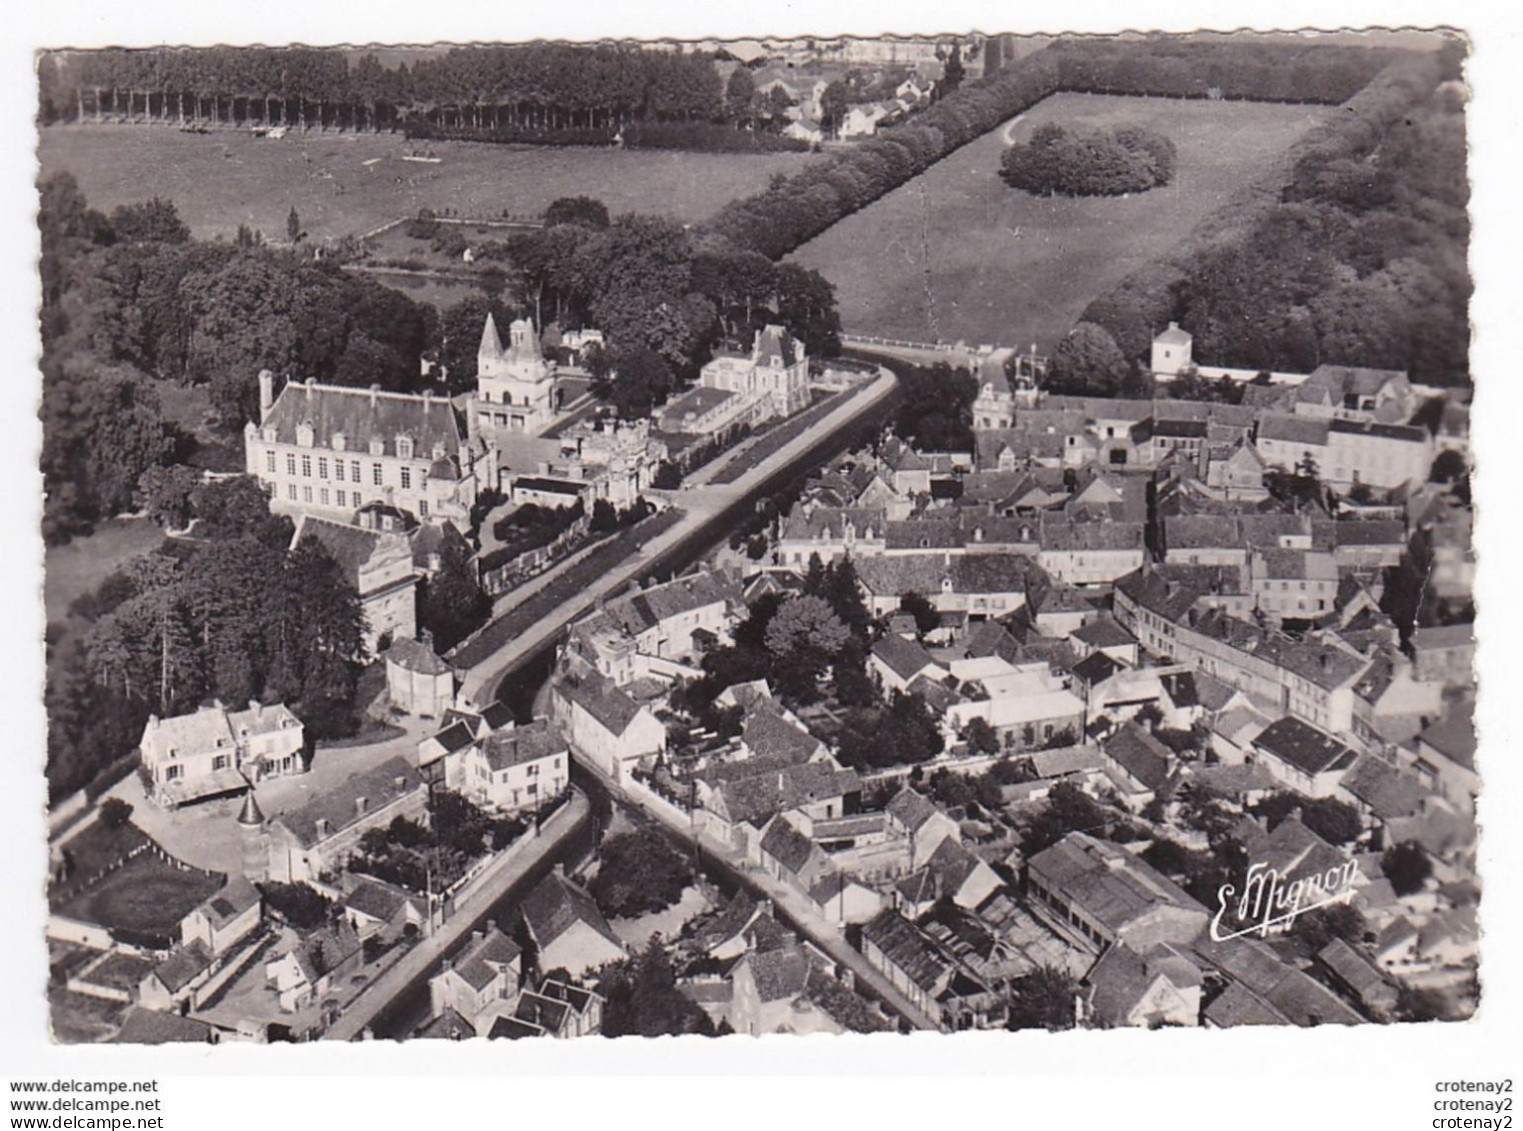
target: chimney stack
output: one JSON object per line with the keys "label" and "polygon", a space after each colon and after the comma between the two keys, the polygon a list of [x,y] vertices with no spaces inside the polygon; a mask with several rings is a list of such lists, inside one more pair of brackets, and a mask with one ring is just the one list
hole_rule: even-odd
{"label": "chimney stack", "polygon": [[273,389],[274,375],[269,369],[262,369],[258,376],[260,396],[260,423],[264,422],[272,408],[274,398]]}
{"label": "chimney stack", "polygon": [[377,384],[371,384],[369,388],[371,407],[374,408],[378,406],[378,394],[381,387]]}

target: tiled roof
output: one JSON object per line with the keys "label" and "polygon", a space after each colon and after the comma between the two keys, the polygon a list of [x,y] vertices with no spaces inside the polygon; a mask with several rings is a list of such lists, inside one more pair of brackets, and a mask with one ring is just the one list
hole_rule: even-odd
{"label": "tiled roof", "polygon": [[1420,739],[1447,758],[1463,768],[1474,770],[1477,745],[1472,704],[1451,711],[1445,718],[1432,724],[1421,733]]}
{"label": "tiled roof", "polygon": [[372,919],[388,922],[409,904],[421,912],[423,903],[417,896],[393,884],[367,877],[344,898],[344,906]]}
{"label": "tiled roof", "polygon": [[1407,540],[1405,524],[1398,520],[1358,520],[1354,521],[1340,521],[1333,524],[1335,541],[1338,546],[1377,546],[1396,545],[1405,546]]}
{"label": "tiled roof", "polygon": [[951,960],[911,923],[893,909],[885,909],[862,927],[863,943],[870,943],[883,953],[886,959],[905,974],[917,987],[926,992],[935,992],[953,967]]}
{"label": "tiled roof", "polygon": [[769,705],[762,705],[747,716],[742,731],[742,742],[751,751],[753,756],[791,764],[805,762],[815,755],[822,745],[814,736],[790,722]]}
{"label": "tiled roof", "polygon": [[521,956],[521,949],[514,941],[501,931],[494,928],[485,931],[480,939],[474,939],[456,959],[453,967],[468,984],[478,991],[487,986],[503,969],[512,965]]}
{"label": "tiled roof", "polygon": [[[275,820],[289,830],[303,847],[309,848],[341,831],[401,796],[420,791],[424,784],[417,771],[403,757],[395,757],[367,771],[361,772],[312,799],[299,809],[279,815]],[[366,813],[357,813],[356,804],[359,798],[367,799]],[[318,833],[318,821],[326,821],[327,833]]]}
{"label": "tiled roof", "polygon": [[1411,637],[1411,644],[1414,650],[1460,648],[1474,645],[1475,641],[1473,623],[1465,623],[1452,625],[1414,628]]}
{"label": "tiled roof", "polygon": [[761,851],[776,860],[785,870],[798,874],[813,855],[818,851],[812,841],[780,815],[772,820],[760,844]]}
{"label": "tiled roof", "polygon": [[734,822],[746,821],[759,827],[776,814],[802,805],[841,797],[860,790],[861,782],[854,770],[842,769],[827,761],[792,765],[722,782],[718,787],[730,820]]}
{"label": "tiled roof", "polygon": [[1076,831],[1032,858],[1029,866],[1051,887],[1116,934],[1133,922],[1165,905],[1206,915],[1205,909],[1169,879],[1141,860],[1133,857],[1122,848]]}
{"label": "tiled roof", "polygon": [[1145,527],[1140,523],[1114,521],[1104,522],[1078,522],[1043,517],[1040,528],[1040,544],[1043,551],[1064,552],[1142,550]]}
{"label": "tiled roof", "polygon": [[1419,811],[1428,792],[1417,782],[1404,775],[1374,755],[1366,754],[1360,756],[1340,782],[1341,788],[1351,794],[1368,807],[1375,817],[1383,821],[1413,815]]}
{"label": "tiled roof", "polygon": [[1326,446],[1328,438],[1329,426],[1328,421],[1300,415],[1276,413],[1264,413],[1260,418],[1257,436],[1260,443],[1267,440],[1278,441],[1314,447]]}
{"label": "tiled roof", "polygon": [[261,901],[261,894],[243,875],[234,873],[224,887],[202,905],[204,912],[218,926],[225,924]]}
{"label": "tiled roof", "polygon": [[437,445],[445,455],[458,455],[465,442],[465,430],[449,399],[308,383],[287,383],[260,426],[261,431],[275,430],[277,443],[296,445],[299,427],[307,423],[313,428],[315,448],[331,448],[334,435],[343,434],[346,455],[367,456],[373,439],[383,442],[385,455],[398,456],[397,438],[411,438],[415,459],[432,460]]}
{"label": "tiled roof", "polygon": [[926,796],[906,785],[892,798],[886,808],[887,812],[906,828],[913,833],[941,811]]}
{"label": "tiled roof", "polygon": [[1239,983],[1233,981],[1203,1012],[1203,1017],[1218,1027],[1227,1028],[1245,1025],[1288,1025],[1291,1021],[1280,1012]]}
{"label": "tiled roof", "polygon": [[1132,645],[1136,643],[1135,637],[1110,616],[1101,616],[1081,626],[1069,635],[1096,649]]}
{"label": "tiled roof", "polygon": [[428,645],[407,637],[395,638],[385,654],[386,662],[395,664],[406,670],[427,675],[442,675],[454,669]]}
{"label": "tiled roof", "polygon": [[1349,747],[1332,736],[1292,716],[1285,716],[1275,721],[1252,741],[1257,749],[1271,754],[1309,775],[1347,769],[1353,765],[1356,755]]}
{"label": "tiled roof", "polygon": [[568,746],[558,729],[547,720],[542,719],[490,735],[482,742],[481,749],[491,769],[497,771],[567,752]]}
{"label": "tiled roof", "polygon": [[1106,653],[1095,650],[1073,667],[1072,672],[1081,682],[1090,687],[1096,686],[1122,669],[1122,665]]}
{"label": "tiled roof", "polygon": [[207,1043],[211,1041],[214,1031],[210,1025],[189,1017],[133,1006],[128,1009],[114,1043],[129,1044]]}
{"label": "tiled roof", "polygon": [[797,945],[748,955],[743,959],[755,982],[760,1002],[767,1003],[792,999],[803,993],[808,980],[811,964],[806,953]]}
{"label": "tiled roof", "polygon": [[927,668],[936,666],[936,662],[927,650],[917,642],[889,633],[873,644],[872,654],[902,680],[908,680]]}
{"label": "tiled roof", "polygon": [[640,707],[614,683],[594,670],[579,674],[565,676],[556,684],[560,694],[583,710],[613,735],[622,735],[640,712]]}
{"label": "tiled roof", "polygon": [[586,923],[607,940],[622,949],[622,945],[587,891],[563,875],[552,873],[539,883],[521,905],[521,911],[536,943],[542,950],[559,938],[578,921]]}
{"label": "tiled roof", "polygon": [[1157,791],[1167,784],[1170,770],[1169,749],[1137,724],[1128,724],[1105,742],[1103,747],[1105,754],[1147,789]]}
{"label": "tiled roof", "polygon": [[365,591],[360,582],[360,573],[388,538],[402,543],[402,535],[369,530],[303,514],[294,542],[299,545],[310,540],[319,543],[337,563],[343,575],[363,596]]}
{"label": "tiled roof", "polygon": [[153,974],[171,993],[175,993],[198,977],[212,965],[214,956],[199,938],[186,945],[174,948],[166,958],[154,967]]}
{"label": "tiled roof", "polygon": [[939,881],[942,892],[948,895],[956,895],[982,862],[978,857],[965,847],[957,837],[949,835],[943,839],[928,859],[926,867]]}

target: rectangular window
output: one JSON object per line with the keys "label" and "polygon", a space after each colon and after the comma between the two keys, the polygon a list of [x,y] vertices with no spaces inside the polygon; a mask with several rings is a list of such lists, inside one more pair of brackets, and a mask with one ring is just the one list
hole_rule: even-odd
{"label": "rectangular window", "polygon": [[274,451],[266,451],[266,463],[267,471],[272,474],[276,472],[276,455]]}
{"label": "rectangular window", "polygon": [[345,480],[345,469],[343,460],[334,460],[335,479],[341,482]]}
{"label": "rectangular window", "polygon": [[372,466],[372,481],[375,486],[383,486],[383,471],[381,463],[374,463]]}
{"label": "rectangular window", "polygon": [[212,768],[214,772],[227,769],[229,765],[229,759],[227,755],[218,755],[214,757]]}
{"label": "rectangular window", "polygon": [[309,486],[303,486],[302,490],[303,494],[303,501],[310,504],[312,501],[312,488]]}
{"label": "rectangular window", "polygon": [[301,473],[304,478],[311,478],[312,474],[312,461],[310,455],[303,455],[301,458]]}
{"label": "rectangular window", "polygon": [[318,461],[318,477],[324,480],[328,478],[328,459],[320,457]]}
{"label": "rectangular window", "polygon": [[295,484],[288,484],[288,497],[291,501],[295,501],[297,498],[297,489]]}
{"label": "rectangular window", "polygon": [[296,459],[294,454],[288,453],[286,457],[286,466],[287,474],[293,476],[296,474]]}
{"label": "rectangular window", "polygon": [[537,777],[539,772],[539,766],[532,764],[526,767],[526,776],[531,777]]}
{"label": "rectangular window", "polygon": [[350,465],[351,481],[357,484],[361,482],[361,466],[359,460],[353,460]]}
{"label": "rectangular window", "polygon": [[419,513],[421,517],[427,517],[429,513],[429,509],[428,500],[424,499],[420,499],[418,502]]}
{"label": "rectangular window", "polygon": [[403,490],[411,490],[411,469],[406,467],[400,468],[400,485]]}
{"label": "rectangular window", "polygon": [[340,507],[346,507],[346,493],[343,489],[336,490],[336,505]]}
{"label": "rectangular window", "polygon": [[329,490],[326,488],[320,488],[320,501],[321,505],[326,506],[330,505]]}

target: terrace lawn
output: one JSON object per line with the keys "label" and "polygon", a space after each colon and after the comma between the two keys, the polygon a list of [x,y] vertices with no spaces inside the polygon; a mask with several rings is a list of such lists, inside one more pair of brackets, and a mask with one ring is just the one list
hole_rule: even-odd
{"label": "terrace lawn", "polygon": [[[632,211],[669,215],[686,223],[705,219],[731,200],[765,188],[774,173],[790,174],[810,159],[808,154],[701,154],[672,151],[579,147],[552,148],[437,141],[416,144],[396,134],[290,134],[276,141],[233,130],[188,135],[171,126],[81,125],[44,128],[38,145],[42,176],[64,170],[74,174],[91,205],[104,211],[155,195],[172,200],[197,237],[233,236],[241,223],[264,232],[268,239],[285,240],[288,211],[294,206],[311,239],[362,233],[425,207],[475,218],[494,218],[505,212],[535,216],[558,197],[585,194],[600,197],[614,214]],[[438,165],[400,160],[416,148],[443,158]]]}
{"label": "terrace lawn", "polygon": [[63,915],[107,928],[172,935],[176,926],[189,912],[220,889],[222,881],[193,870],[183,870],[165,863],[151,854],[144,854],[124,865],[87,892],[70,900],[58,909]]}
{"label": "terrace lawn", "polygon": [[[843,325],[849,333],[904,339],[1051,347],[1073,326],[1088,303],[1140,265],[1171,249],[1204,217],[1246,183],[1269,170],[1277,156],[1315,124],[1337,113],[1337,108],[1059,94],[947,157],[923,174],[828,230],[795,253],[796,260],[820,271],[837,286]],[[1124,198],[1038,198],[1008,187],[998,176],[999,159],[1011,140],[1022,141],[1043,122],[1091,128],[1135,123],[1171,137],[1179,151],[1176,178],[1169,186]]]}
{"label": "terrace lawn", "polygon": [[45,555],[45,609],[49,625],[67,621],[69,607],[78,598],[95,591],[110,574],[130,560],[157,549],[164,541],[163,531],[147,518],[111,519],[97,525],[93,533],[76,538],[64,545],[47,548]]}

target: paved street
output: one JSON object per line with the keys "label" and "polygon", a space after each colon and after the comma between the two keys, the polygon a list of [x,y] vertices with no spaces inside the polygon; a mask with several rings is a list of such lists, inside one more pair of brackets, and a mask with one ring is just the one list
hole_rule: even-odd
{"label": "paved street", "polygon": [[453,917],[432,935],[424,939],[359,997],[324,1037],[329,1040],[352,1040],[362,1035],[382,1010],[425,974],[472,929],[475,920],[526,874],[542,858],[576,830],[591,810],[589,801],[582,792],[574,789],[568,801],[545,821],[538,837],[524,842],[493,859],[470,895],[457,903]]}
{"label": "paved street", "polygon": [[600,781],[613,796],[653,817],[685,840],[696,838],[710,857],[727,868],[743,884],[766,897],[791,918],[810,941],[843,966],[849,968],[859,983],[870,985],[875,993],[919,1029],[937,1031],[940,1026],[905,997],[848,942],[840,929],[820,915],[804,895],[752,865],[728,845],[694,829],[690,817],[635,782],[616,783],[587,759],[577,758],[578,765]]}
{"label": "paved street", "polygon": [[[685,487],[677,493],[685,516],[680,522],[645,546],[640,553],[605,575],[600,582],[585,589],[465,673],[463,692],[478,703],[492,699],[498,680],[524,656],[531,655],[598,600],[616,592],[647,569],[647,563],[688,538],[742,499],[759,483],[819,442],[820,438],[847,426],[891,394],[898,380],[888,369],[882,369],[878,378],[836,408],[831,413],[731,484]],[[513,604],[517,605],[553,579],[569,562],[537,578]]]}

